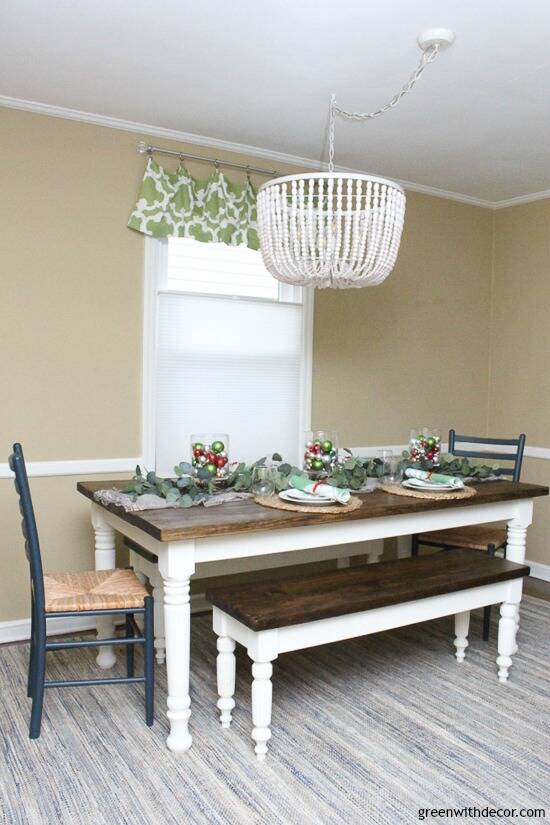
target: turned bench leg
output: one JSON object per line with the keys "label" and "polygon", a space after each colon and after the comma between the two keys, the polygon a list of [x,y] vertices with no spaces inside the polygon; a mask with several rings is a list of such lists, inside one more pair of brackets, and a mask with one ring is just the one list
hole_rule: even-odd
{"label": "turned bench leg", "polygon": [[254,727],[252,733],[252,737],[255,742],[255,752],[259,761],[264,760],[267,752],[267,743],[271,736],[270,728],[272,704],[272,685],[271,681],[272,669],[272,662],[260,662],[254,661],[252,667],[253,682],[252,687],[252,714]]}
{"label": "turned bench leg", "polygon": [[500,608],[501,617],[499,622],[498,633],[498,656],[496,660],[498,667],[498,678],[501,683],[505,683],[509,675],[509,670],[512,664],[512,656],[517,649],[515,643],[517,627],[518,604],[503,602]]}
{"label": "turned bench leg", "polygon": [[234,651],[236,644],[234,640],[228,637],[218,637],[217,642],[218,655],[217,658],[217,684],[219,697],[217,705],[220,710],[220,720],[222,728],[229,728],[231,723],[232,717],[231,712],[235,706],[234,696],[235,688],[235,672],[236,668]]}
{"label": "turned bench leg", "polygon": [[470,617],[470,611],[467,611],[455,614],[455,638],[454,643],[456,650],[456,658],[459,663],[463,662],[465,658],[465,651],[468,644],[468,636]]}

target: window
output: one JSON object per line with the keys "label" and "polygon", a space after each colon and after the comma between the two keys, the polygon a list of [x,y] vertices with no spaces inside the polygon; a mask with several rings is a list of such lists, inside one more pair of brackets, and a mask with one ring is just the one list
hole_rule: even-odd
{"label": "window", "polygon": [[166,242],[148,239],[149,281],[146,305],[146,330],[149,316],[149,330],[145,346],[145,404],[146,462],[164,476],[172,473],[176,461],[189,459],[190,435],[195,432],[227,432],[230,437],[230,459],[250,461],[279,450],[291,462],[298,462],[302,432],[309,427],[311,335],[311,294],[278,282],[265,270],[260,253],[246,248],[196,242],[189,239],[170,239]]}

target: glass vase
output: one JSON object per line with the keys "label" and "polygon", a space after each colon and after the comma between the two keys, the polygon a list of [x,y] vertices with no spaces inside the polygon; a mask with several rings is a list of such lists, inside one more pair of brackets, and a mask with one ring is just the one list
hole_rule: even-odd
{"label": "glass vase", "polygon": [[204,475],[203,480],[225,480],[229,474],[229,434],[217,433],[197,433],[191,435],[191,462],[196,474],[203,469],[209,476]]}
{"label": "glass vase", "polygon": [[441,438],[439,428],[429,427],[417,427],[410,431],[409,448],[410,459],[414,462],[420,463],[423,461],[429,462],[435,466],[439,465],[441,452]]}
{"label": "glass vase", "polygon": [[303,468],[307,473],[315,477],[320,477],[332,475],[338,461],[338,439],[337,435],[334,431],[322,430],[305,432]]}

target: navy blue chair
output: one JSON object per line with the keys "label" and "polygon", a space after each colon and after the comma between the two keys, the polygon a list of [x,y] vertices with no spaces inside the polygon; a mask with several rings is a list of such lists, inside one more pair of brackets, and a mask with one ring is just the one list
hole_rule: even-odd
{"label": "navy blue chair", "polygon": [[[476,458],[491,462],[510,462],[509,465],[495,469],[495,475],[510,476],[512,481],[516,482],[520,480],[526,435],[521,433],[516,439],[504,439],[463,435],[457,435],[452,428],[449,432],[449,453],[456,457]],[[506,528],[498,525],[477,525],[449,530],[426,532],[412,537],[412,556],[418,556],[419,545],[435,547],[445,550],[456,547],[482,551],[492,556],[502,548],[506,554],[507,533]],[[489,638],[490,628],[491,606],[484,608],[483,637],[486,642]],[[499,447],[513,448],[508,452],[498,452]],[[479,445],[479,447],[462,448],[460,444]]]}
{"label": "navy blue chair", "polygon": [[[40,736],[44,692],[44,688],[85,685],[145,683],[146,724],[150,726],[154,720],[154,654],[153,599],[132,570],[113,570],[52,574],[48,575],[43,573],[39,539],[22,448],[20,444],[15,444],[8,463],[15,475],[15,486],[19,497],[26,554],[30,569],[31,599],[31,634],[27,692],[32,701],[29,735],[32,740]],[[49,681],[45,679],[46,652],[56,650],[93,647],[111,644],[126,645],[127,676],[96,679]],[[125,617],[125,636],[99,640],[46,641],[46,619],[50,617],[98,616],[122,613]],[[134,676],[134,648],[136,644],[144,644],[144,676]],[[144,632],[141,632],[134,618],[135,614],[144,614]]]}

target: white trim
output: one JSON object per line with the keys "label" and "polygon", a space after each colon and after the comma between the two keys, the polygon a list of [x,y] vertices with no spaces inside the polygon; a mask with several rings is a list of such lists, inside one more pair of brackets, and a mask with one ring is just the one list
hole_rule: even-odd
{"label": "white trim", "polygon": [[[84,459],[52,461],[34,461],[26,462],[27,473],[29,477],[68,476],[134,472],[137,464],[143,463],[142,458],[118,458]],[[13,474],[9,467],[8,463],[0,463],[0,479],[13,478]]]}
{"label": "white trim", "polygon": [[498,210],[529,203],[550,198],[550,190],[545,190],[536,192],[505,199],[499,201],[491,202],[491,209]]}
{"label": "white trim", "polygon": [[[300,167],[327,170],[329,166],[325,163],[320,164],[318,160],[248,145],[166,128],[149,124],[145,124],[43,103],[5,96],[0,96],[0,107],[15,109],[65,119],[136,133],[144,137],[158,137],[213,149],[218,149]],[[406,190],[489,209],[501,208],[500,204],[508,205],[507,201],[495,202],[452,191],[399,179],[391,179]],[[334,171],[364,174],[364,170],[360,170],[339,166]],[[537,193],[537,198],[545,195]]]}
{"label": "white trim", "polygon": [[143,326],[142,351],[142,399],[141,410],[142,446],[143,462],[146,468],[155,469],[156,447],[156,372],[155,368],[158,321],[158,302],[157,297],[158,291],[161,286],[161,276],[166,270],[167,243],[147,236],[145,240],[144,273]]}
{"label": "white trim", "polygon": [[524,564],[529,565],[530,569],[530,576],[534,578],[549,582],[550,582],[550,565],[545,564],[538,562],[534,562],[526,559]]}
{"label": "white trim", "polygon": [[524,452],[524,457],[543,459],[547,460],[550,459],[550,448],[538,447],[526,446]]}

